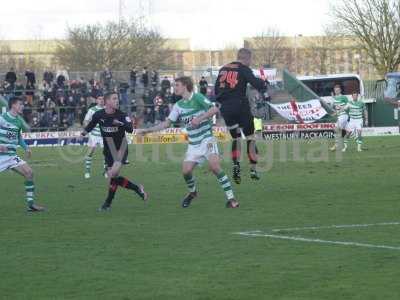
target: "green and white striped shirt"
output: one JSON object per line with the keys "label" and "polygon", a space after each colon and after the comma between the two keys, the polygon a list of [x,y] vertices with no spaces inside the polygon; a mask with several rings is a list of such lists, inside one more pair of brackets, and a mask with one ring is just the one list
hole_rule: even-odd
{"label": "green and white striped shirt", "polygon": [[347,106],[350,118],[351,119],[363,119],[364,115],[365,106],[364,102],[363,102],[359,100],[357,101],[350,101]]}
{"label": "green and white striped shirt", "polygon": [[[97,105],[92,107],[88,110],[88,111],[84,119],[85,123],[89,123],[91,120],[94,114],[95,113],[100,110],[105,109],[102,107]],[[97,137],[101,137],[100,125],[99,127],[99,125],[95,125],[97,126],[89,133],[92,135]]]}
{"label": "green and white striped shirt", "polygon": [[334,96],[334,101],[333,103],[335,111],[336,111],[338,116],[347,115],[347,111],[343,109],[345,108],[345,107],[348,103],[349,102],[347,97],[343,95],[338,95],[340,96]]}
{"label": "green and white striped shirt", "polygon": [[194,128],[190,125],[192,119],[199,116],[204,113],[208,111],[213,105],[208,99],[201,94],[197,93],[193,93],[189,100],[185,99],[179,100],[173,107],[168,119],[174,122],[181,121],[184,125],[188,135],[189,145],[199,145],[205,139],[213,136],[212,129],[212,124],[211,119],[203,120],[198,127]]}
{"label": "green and white striped shirt", "polygon": [[20,144],[22,138],[21,135],[21,131],[26,129],[24,125],[24,122],[20,116],[14,117],[8,112],[1,114],[0,117],[0,145],[7,147],[7,152],[0,152],[0,156],[15,156],[17,148]]}

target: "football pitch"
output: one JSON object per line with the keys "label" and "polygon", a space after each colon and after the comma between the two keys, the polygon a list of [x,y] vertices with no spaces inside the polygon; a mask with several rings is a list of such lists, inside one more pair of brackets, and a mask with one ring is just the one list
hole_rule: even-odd
{"label": "football pitch", "polygon": [[[95,155],[91,179],[84,180],[83,147],[33,148],[33,158],[29,161],[34,170],[38,203],[48,207],[48,212],[40,214],[25,213],[23,179],[12,172],[0,173],[1,216],[0,221],[0,299],[214,299],[302,299],[307,300],[336,299],[400,299],[400,182],[398,174],[400,162],[400,142],[399,137],[365,138],[365,152],[357,153],[353,142],[345,154],[327,152],[327,141],[274,142],[260,147],[262,178],[256,182],[250,180],[247,163],[243,160],[241,185],[233,184],[235,193],[242,206],[238,209],[226,209],[224,195],[215,177],[209,173],[206,166],[197,169],[195,173],[200,195],[187,210],[180,207],[180,201],[187,191],[180,172],[185,145],[130,146],[130,163],[121,174],[143,184],[151,196],[146,206],[137,196],[119,188],[111,212],[101,213],[96,210],[106,197],[106,182],[102,174],[102,156],[99,150]],[[224,159],[223,168],[231,178],[228,144],[220,147]]]}

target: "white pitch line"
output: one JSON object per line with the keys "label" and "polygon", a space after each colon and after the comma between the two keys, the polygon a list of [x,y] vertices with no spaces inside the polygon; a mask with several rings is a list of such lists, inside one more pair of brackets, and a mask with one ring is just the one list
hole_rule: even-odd
{"label": "white pitch line", "polygon": [[272,229],[271,232],[294,231],[318,230],[325,229],[331,229],[352,228],[359,228],[366,227],[383,226],[400,225],[400,222],[384,222],[386,223],[381,223],[361,224],[339,225],[318,226],[299,227],[289,228],[276,229]]}
{"label": "white pitch line", "polygon": [[258,231],[255,231],[251,232],[245,232],[233,233],[239,235],[253,237],[265,237],[277,239],[289,240],[305,242],[314,243],[332,244],[337,245],[353,246],[369,248],[387,249],[392,250],[400,250],[400,247],[396,247],[384,245],[378,245],[363,243],[352,242],[340,241],[335,241],[316,239],[306,238],[293,236],[289,236],[269,234],[265,234]]}
{"label": "white pitch line", "polygon": [[46,164],[36,163],[38,164],[33,163],[32,166],[37,167],[56,167],[59,165],[57,164],[50,163]]}

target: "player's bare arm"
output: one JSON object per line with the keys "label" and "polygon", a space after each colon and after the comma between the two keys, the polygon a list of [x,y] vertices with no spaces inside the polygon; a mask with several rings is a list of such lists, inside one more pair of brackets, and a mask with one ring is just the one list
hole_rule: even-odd
{"label": "player's bare arm", "polygon": [[203,121],[210,118],[218,113],[219,111],[218,107],[214,106],[208,110],[208,111],[197,117],[192,119],[191,124],[194,127],[198,127],[201,123]]}
{"label": "player's bare arm", "polygon": [[171,124],[171,122],[168,118],[167,120],[155,126],[148,128],[143,129],[139,129],[135,132],[138,134],[142,135],[153,132],[160,131],[164,129],[169,128]]}
{"label": "player's bare arm", "polygon": [[25,152],[25,157],[28,159],[30,159],[32,155],[32,153],[29,147],[26,143],[21,134],[20,132],[19,135],[19,144],[23,149]]}

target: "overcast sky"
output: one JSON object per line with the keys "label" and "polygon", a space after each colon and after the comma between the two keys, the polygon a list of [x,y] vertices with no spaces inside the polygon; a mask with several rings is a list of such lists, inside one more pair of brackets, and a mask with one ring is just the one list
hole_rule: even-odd
{"label": "overcast sky", "polygon": [[[157,27],[166,37],[177,38],[191,38],[193,48],[214,49],[234,44],[240,45],[243,37],[253,36],[271,26],[277,27],[283,35],[293,36],[297,34],[308,35],[322,34],[322,26],[329,22],[329,6],[330,0],[248,0],[242,1],[228,0],[123,0],[123,16],[126,18],[146,15],[150,25]],[[13,0],[6,3],[0,11],[0,37],[8,39],[55,38],[65,38],[65,28],[70,25],[104,22],[108,20],[118,20],[119,10],[119,0],[66,0],[62,1],[50,0]]]}

